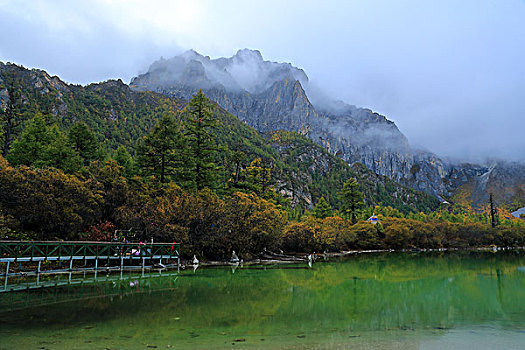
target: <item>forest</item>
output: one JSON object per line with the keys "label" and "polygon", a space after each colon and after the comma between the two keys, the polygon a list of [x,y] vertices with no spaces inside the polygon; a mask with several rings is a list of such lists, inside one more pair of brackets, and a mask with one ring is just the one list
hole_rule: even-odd
{"label": "forest", "polygon": [[[111,240],[115,230],[130,230],[126,239],[135,241],[182,242],[184,255],[210,259],[225,259],[235,250],[246,259],[256,257],[264,251],[280,251],[299,253],[361,249],[414,249],[491,246],[524,246],[525,222],[511,216],[502,209],[498,214],[498,226],[491,227],[487,210],[475,211],[460,205],[442,204],[413,190],[402,190],[419,197],[418,202],[406,203],[389,194],[399,190],[385,180],[372,182],[370,175],[358,165],[351,169],[331,158],[332,177],[317,175],[309,179],[312,202],[298,201],[281,187],[284,173],[291,179],[298,172],[308,173],[311,168],[303,154],[293,155],[307,147],[321,153],[295,133],[277,132],[264,138],[252,135],[240,139],[237,132],[251,133],[250,129],[232,129],[235,120],[226,118],[219,108],[199,92],[185,105],[164,105],[151,113],[158,114],[148,131],[134,142],[101,143],[100,133],[82,119],[62,126],[51,114],[36,112],[19,125],[19,133],[7,133],[17,109],[9,106],[3,114],[4,147],[0,161],[0,236],[4,239],[75,240]],[[380,222],[373,224],[365,220],[375,214]],[[276,157],[278,148],[286,148],[284,156]],[[266,144],[279,145],[273,148]]]}

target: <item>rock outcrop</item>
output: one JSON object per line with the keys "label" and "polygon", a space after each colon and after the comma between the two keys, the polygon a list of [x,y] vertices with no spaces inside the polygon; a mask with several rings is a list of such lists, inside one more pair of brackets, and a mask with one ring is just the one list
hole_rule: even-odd
{"label": "rock outcrop", "polygon": [[[38,113],[44,114],[50,123],[55,123],[64,131],[79,121],[86,122],[107,152],[113,152],[123,145],[132,153],[140,140],[156,124],[164,112],[182,109],[185,103],[178,98],[152,92],[134,91],[120,80],[110,80],[85,86],[66,84],[57,77],[52,77],[44,71],[36,69],[31,70],[15,64],[4,64],[0,61],[0,140],[4,141],[5,129],[4,113],[11,102],[15,110],[11,140],[16,139],[22,131],[27,118]],[[222,108],[216,108],[216,117],[221,121],[215,132],[217,145],[223,150],[219,157],[223,167],[224,175],[237,171],[232,163],[232,150],[241,152],[247,157],[237,165],[244,170],[254,159],[263,158],[271,170],[276,189],[288,199],[295,208],[310,208],[323,196],[331,205],[336,206],[339,200],[338,193],[346,180],[353,177],[359,180],[361,191],[365,193],[367,204],[373,206],[379,204],[392,206],[404,213],[434,210],[440,203],[427,194],[401,185],[384,176],[379,176],[360,164],[353,167],[303,135],[282,131],[263,135]]]}
{"label": "rock outcrop", "polygon": [[148,72],[133,79],[130,85],[135,90],[150,90],[188,100],[199,88],[203,90],[210,98],[251,126],[264,133],[278,130],[295,131],[308,137],[350,164],[359,162],[380,175],[385,175],[398,182],[434,195],[439,198],[450,195],[455,188],[486,172],[486,167],[466,164],[458,165],[448,163],[431,153],[412,150],[407,140],[394,123],[383,116],[368,109],[360,108],[339,101],[321,100],[315,95],[316,105],[310,102],[308,78],[304,71],[289,64],[265,61],[259,52],[246,49],[229,58],[211,59],[192,50],[168,60],[162,59],[152,64]]}

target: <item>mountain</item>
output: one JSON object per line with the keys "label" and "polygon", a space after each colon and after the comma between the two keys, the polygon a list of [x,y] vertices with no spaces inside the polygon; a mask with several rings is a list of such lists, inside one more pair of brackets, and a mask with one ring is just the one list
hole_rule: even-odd
{"label": "mountain", "polygon": [[[397,182],[431,194],[440,199],[452,197],[458,188],[485,174],[490,168],[486,165],[448,162],[429,152],[422,152],[411,148],[407,139],[391,120],[366,108],[360,108],[324,97],[310,88],[307,76],[304,71],[289,64],[265,61],[259,51],[244,49],[229,58],[212,59],[191,50],[170,59],[162,59],[153,63],[147,72],[132,79],[130,86],[134,91],[152,91],[187,100],[199,89],[224,108],[260,132],[283,130],[296,132],[309,138],[349,164],[361,163],[377,174],[387,176]],[[500,161],[498,167],[508,169],[510,176],[516,179],[523,178],[523,168],[509,166]],[[522,188],[525,183],[513,181],[515,189]],[[500,197],[507,203],[515,195]]]}
{"label": "mountain", "polygon": [[455,190],[453,198],[454,201],[475,206],[479,206],[486,205],[489,201],[489,193],[493,194],[494,201],[497,203],[509,203],[508,209],[514,210],[525,206],[525,164],[516,162],[500,162],[492,162],[488,167],[482,168],[483,172],[477,176],[473,176]]}
{"label": "mountain", "polygon": [[[55,76],[50,76],[47,72],[37,69],[29,69],[13,64],[0,63],[0,112],[5,113],[10,105],[16,116],[11,132],[15,138],[24,126],[25,121],[31,118],[37,112],[44,114],[49,123],[56,123],[65,130],[78,121],[83,121],[96,133],[104,151],[116,150],[121,144],[132,150],[136,141],[147,132],[156,122],[162,112],[180,108],[183,104],[181,101],[150,92],[134,92],[120,80],[116,80],[84,86],[67,84]],[[5,135],[0,136],[5,140]]]}
{"label": "mountain", "polygon": [[[6,116],[11,107],[16,118],[12,124],[10,139],[15,139],[20,133],[26,121],[37,113],[43,113],[49,123],[55,123],[65,131],[79,121],[85,122],[96,135],[106,153],[111,155],[122,144],[133,154],[138,141],[149,132],[164,113],[176,112],[184,107],[186,102],[175,96],[168,96],[155,92],[134,90],[119,80],[114,80],[82,86],[65,83],[56,76],[52,77],[45,71],[36,69],[30,70],[15,64],[0,63],[0,140],[6,140]],[[322,196],[334,207],[338,202],[338,192],[349,177],[357,177],[369,205],[391,205],[403,212],[431,211],[440,204],[429,195],[398,184],[386,177],[377,175],[371,171],[358,165],[353,167],[302,135],[294,132],[277,132],[262,134],[219,106],[215,114],[220,120],[216,141],[221,150],[217,160],[223,167],[222,182],[226,183],[234,168],[233,152],[240,151],[247,155],[243,167],[248,166],[251,161],[257,158],[265,160],[272,168],[272,174],[278,191],[290,199],[294,206],[310,207]],[[187,78],[188,84],[198,77]],[[301,72],[292,70],[299,78]],[[243,84],[250,83],[246,79]]]}

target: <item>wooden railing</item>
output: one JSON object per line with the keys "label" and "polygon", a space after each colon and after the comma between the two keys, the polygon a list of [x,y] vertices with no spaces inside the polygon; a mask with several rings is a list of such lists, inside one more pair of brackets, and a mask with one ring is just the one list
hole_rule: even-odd
{"label": "wooden railing", "polygon": [[123,258],[132,258],[137,257],[150,258],[175,258],[179,257],[180,243],[147,243],[135,242],[131,243],[117,242],[72,241],[0,241],[0,261],[19,261],[63,260],[84,258],[85,259],[97,259],[114,257]]}

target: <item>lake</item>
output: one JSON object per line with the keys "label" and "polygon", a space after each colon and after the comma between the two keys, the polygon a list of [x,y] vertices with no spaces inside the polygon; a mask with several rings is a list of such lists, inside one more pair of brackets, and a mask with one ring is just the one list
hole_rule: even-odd
{"label": "lake", "polygon": [[[108,279],[95,283],[89,283],[90,273],[82,285],[69,285],[0,294],[0,349],[324,349],[496,349],[525,349],[525,255],[523,251],[493,252],[461,252],[360,254],[328,261],[317,260],[310,269],[306,264],[230,267],[214,267],[184,270],[178,276],[174,271],[145,273],[125,271],[121,280],[118,273],[102,277]],[[62,281],[68,277],[46,276],[47,282]]]}

